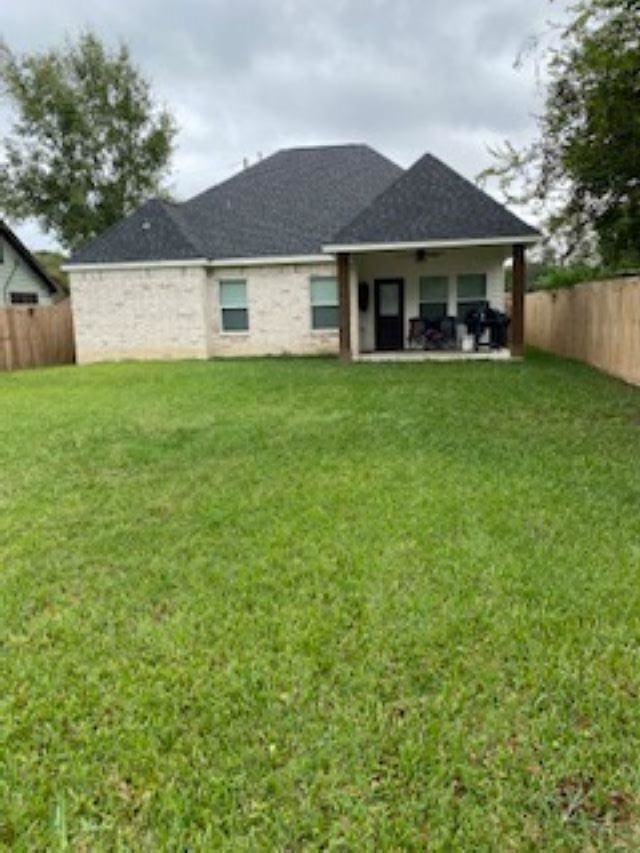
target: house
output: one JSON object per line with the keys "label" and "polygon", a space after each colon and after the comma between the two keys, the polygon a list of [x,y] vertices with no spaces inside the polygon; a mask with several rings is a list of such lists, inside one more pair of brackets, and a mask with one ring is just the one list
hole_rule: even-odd
{"label": "house", "polygon": [[504,261],[514,255],[512,354],[522,353],[525,248],[539,240],[539,233],[429,153],[406,171],[364,144],[283,150],[180,205],[154,198],[76,253],[66,268],[70,275],[78,360],[82,362],[130,358],[172,358],[293,354],[340,354],[348,360],[407,350],[411,319],[446,314],[462,318],[474,305],[487,303],[499,310],[504,307]]}
{"label": "house", "polygon": [[45,271],[6,223],[0,220],[0,308],[15,306],[38,306],[51,305],[63,294],[60,287]]}

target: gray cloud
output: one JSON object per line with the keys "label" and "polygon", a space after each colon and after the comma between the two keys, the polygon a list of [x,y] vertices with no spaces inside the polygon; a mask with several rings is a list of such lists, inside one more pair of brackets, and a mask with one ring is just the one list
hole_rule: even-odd
{"label": "gray cloud", "polygon": [[[158,99],[174,112],[181,127],[171,183],[177,196],[186,197],[234,173],[246,155],[252,159],[259,150],[266,154],[288,145],[366,141],[406,167],[428,149],[471,178],[488,163],[487,146],[506,137],[521,143],[533,133],[532,113],[538,105],[533,69],[516,72],[512,63],[528,37],[542,29],[551,10],[546,0],[309,0],[185,0],[178,5],[145,0],[94,0],[89,9],[74,0],[22,0],[22,4],[3,4],[0,14],[0,34],[15,51],[42,49],[83,28],[92,28],[110,41],[127,40],[137,63],[153,82]],[[20,232],[33,246],[47,240],[30,224]]]}

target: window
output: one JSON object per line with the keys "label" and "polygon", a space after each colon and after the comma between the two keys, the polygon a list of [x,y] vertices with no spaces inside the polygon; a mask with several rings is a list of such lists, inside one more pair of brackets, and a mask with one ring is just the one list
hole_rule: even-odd
{"label": "window", "polygon": [[487,299],[487,283],[485,274],[464,274],[458,276],[457,283],[457,315],[459,320],[464,322],[469,312],[472,310],[485,307]]}
{"label": "window", "polygon": [[249,321],[247,299],[247,289],[246,282],[242,280],[220,281],[220,299],[222,326],[222,330],[226,332],[240,332],[249,330]]}
{"label": "window", "polygon": [[13,305],[37,305],[39,301],[38,293],[12,292],[10,295],[10,303]]}
{"label": "window", "polygon": [[420,279],[420,307],[419,311],[421,319],[430,320],[435,320],[447,316],[448,312],[448,299],[449,281],[446,276],[429,276]]}
{"label": "window", "polygon": [[311,281],[311,295],[312,329],[337,329],[339,325],[339,305],[337,280],[333,278],[327,278],[313,277]]}

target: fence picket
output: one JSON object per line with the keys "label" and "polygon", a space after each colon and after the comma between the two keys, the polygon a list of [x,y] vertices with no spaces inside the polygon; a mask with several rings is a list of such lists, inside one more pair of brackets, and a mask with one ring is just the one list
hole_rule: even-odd
{"label": "fence picket", "polygon": [[584,361],[631,383],[640,384],[640,277],[593,282],[552,291],[539,291],[526,295],[525,338],[528,344],[567,357]]}
{"label": "fence picket", "polygon": [[75,349],[70,298],[66,299],[50,307],[15,307],[0,309],[0,371],[5,371],[54,364],[74,363],[75,359]]}

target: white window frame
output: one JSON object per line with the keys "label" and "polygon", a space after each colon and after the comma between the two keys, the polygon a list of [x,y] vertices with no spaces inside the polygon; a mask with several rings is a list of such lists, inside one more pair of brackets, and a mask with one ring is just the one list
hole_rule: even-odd
{"label": "white window frame", "polygon": [[[418,282],[418,314],[422,318],[422,305],[441,305],[444,301],[445,307],[444,317],[450,315],[451,295],[451,277],[445,273],[439,275],[433,274],[431,275],[421,275]],[[422,300],[422,282],[429,279],[440,279],[446,281],[446,293],[444,299],[432,299]]]}
{"label": "white window frame", "polygon": [[[456,274],[455,281],[456,293],[455,306],[456,310],[455,315],[458,319],[458,322],[465,322],[459,319],[460,311],[459,312],[460,305],[467,304],[472,305],[480,301],[489,302],[489,275],[485,272],[465,272]],[[459,290],[459,285],[460,279],[468,276],[483,277],[485,286],[484,298],[474,297],[460,297]]]}
{"label": "white window frame", "polygon": [[[315,333],[329,333],[339,331],[340,325],[340,301],[337,276],[329,275],[311,275],[309,281],[309,294],[311,331]],[[317,282],[326,282],[331,281],[335,283],[336,291],[335,301],[327,302],[329,301],[316,303],[313,298],[313,284]],[[314,320],[314,308],[337,308],[337,318],[335,326],[324,326],[316,327]]]}
{"label": "white window frame", "polygon": [[[250,330],[249,298],[248,291],[248,283],[246,279],[236,278],[220,279],[218,282],[218,297],[220,317],[220,333],[224,335],[231,335],[236,336],[249,334]],[[244,285],[245,291],[245,297],[243,305],[239,303],[231,305],[227,304],[223,306],[222,301],[222,294],[224,286],[230,284],[236,285],[240,284]],[[224,314],[225,310],[246,310],[247,324],[246,329],[225,329],[225,325]]]}

